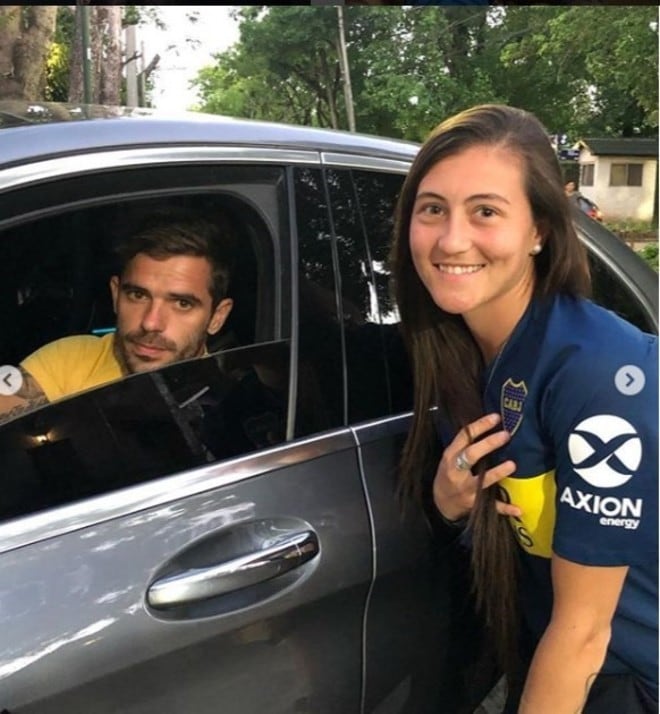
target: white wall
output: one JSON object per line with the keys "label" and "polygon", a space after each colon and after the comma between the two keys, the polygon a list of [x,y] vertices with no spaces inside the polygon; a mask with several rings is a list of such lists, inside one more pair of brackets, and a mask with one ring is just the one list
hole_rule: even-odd
{"label": "white wall", "polygon": [[[582,194],[596,203],[602,211],[604,219],[632,219],[650,221],[653,216],[653,204],[655,192],[656,173],[658,169],[658,162],[655,158],[616,156],[612,157],[594,156],[587,149],[582,148],[579,161],[581,166],[590,163],[594,163],[594,186],[588,186],[580,185],[579,189]],[[611,163],[643,163],[642,186],[609,186]]]}

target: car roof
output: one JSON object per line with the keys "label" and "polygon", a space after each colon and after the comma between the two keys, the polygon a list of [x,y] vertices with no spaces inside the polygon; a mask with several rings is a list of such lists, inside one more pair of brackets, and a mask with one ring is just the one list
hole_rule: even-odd
{"label": "car roof", "polygon": [[411,161],[420,146],[411,142],[342,131],[226,117],[196,112],[161,112],[155,110],[87,105],[69,105],[50,103],[0,102],[0,166],[4,167],[67,154],[142,146],[176,145],[180,146],[215,145],[260,146],[274,148],[290,148],[358,154]]}

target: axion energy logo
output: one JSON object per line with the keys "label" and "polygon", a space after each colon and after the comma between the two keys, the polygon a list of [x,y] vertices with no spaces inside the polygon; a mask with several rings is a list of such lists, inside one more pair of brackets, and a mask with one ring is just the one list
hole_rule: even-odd
{"label": "axion energy logo", "polygon": [[642,456],[642,443],[634,427],[624,419],[613,415],[597,415],[587,418],[577,425],[569,437],[568,448],[570,458],[576,473],[590,485],[600,488],[614,488],[622,485],[631,479],[639,467]]}

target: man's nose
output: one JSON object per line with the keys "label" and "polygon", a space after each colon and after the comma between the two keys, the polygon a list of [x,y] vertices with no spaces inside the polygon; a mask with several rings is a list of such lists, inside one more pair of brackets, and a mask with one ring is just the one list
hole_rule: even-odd
{"label": "man's nose", "polygon": [[141,325],[144,331],[149,332],[163,332],[165,325],[165,315],[164,306],[162,302],[156,300],[152,300],[146,305],[142,316]]}

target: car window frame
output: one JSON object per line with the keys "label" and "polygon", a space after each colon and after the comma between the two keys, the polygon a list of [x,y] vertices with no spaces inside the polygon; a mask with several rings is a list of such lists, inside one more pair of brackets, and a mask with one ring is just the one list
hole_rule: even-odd
{"label": "car window frame", "polygon": [[[54,507],[44,511],[20,516],[0,523],[0,553],[130,513],[273,471],[309,459],[311,453],[319,456],[354,446],[354,439],[348,430],[342,428],[330,438],[314,434],[293,441],[292,426],[295,415],[295,378],[297,370],[297,354],[294,349],[293,324],[286,324],[286,319],[293,320],[292,313],[284,308],[285,303],[295,309],[295,297],[290,215],[291,197],[286,177],[292,159],[304,165],[320,165],[319,152],[306,150],[213,147],[212,158],[205,154],[207,166],[231,166],[240,158],[242,165],[281,167],[284,180],[283,204],[278,207],[279,224],[276,237],[281,247],[276,276],[280,319],[277,337],[288,331],[290,346],[287,431],[284,441],[275,446],[229,459],[188,469],[182,472]],[[128,168],[152,169],[168,165],[188,166],[192,155],[199,159],[200,155],[185,147],[173,156],[170,148],[156,148],[150,151],[118,151],[99,152],[81,165],[75,165],[78,157],[50,159],[24,167],[14,167],[0,171],[0,195],[3,199],[27,188],[40,190],[50,182],[56,182],[64,177],[78,179]],[[103,194],[92,198],[42,205],[37,210],[16,212],[0,222],[0,231],[56,214],[106,204],[116,199],[116,195]],[[130,193],[130,200],[182,194],[185,189],[175,187]],[[143,164],[144,156],[160,159],[154,164]],[[191,187],[190,192],[205,192],[202,185]],[[76,169],[71,175],[65,172],[71,165]],[[7,172],[13,177],[11,181],[6,178]],[[118,161],[108,164],[110,157]]]}

